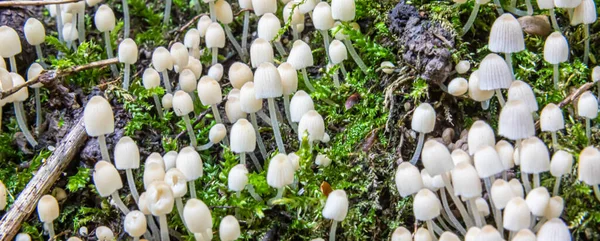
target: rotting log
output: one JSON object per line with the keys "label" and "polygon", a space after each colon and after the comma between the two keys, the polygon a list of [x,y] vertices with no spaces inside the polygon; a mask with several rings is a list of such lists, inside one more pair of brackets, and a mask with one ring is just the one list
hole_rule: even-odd
{"label": "rotting log", "polygon": [[43,195],[48,193],[50,188],[54,185],[55,181],[61,176],[63,171],[69,164],[78,152],[80,148],[85,142],[87,135],[84,129],[83,114],[82,112],[79,117],[74,123],[70,131],[61,141],[55,150],[37,172],[17,198],[9,210],[0,221],[0,241],[12,241],[16,234],[19,232],[22,222],[27,219],[32,212],[36,209],[37,202]]}

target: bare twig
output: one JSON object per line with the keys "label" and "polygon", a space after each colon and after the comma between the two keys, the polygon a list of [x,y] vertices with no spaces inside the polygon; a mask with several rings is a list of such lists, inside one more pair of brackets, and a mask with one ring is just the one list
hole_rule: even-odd
{"label": "bare twig", "polygon": [[71,3],[75,2],[79,2],[81,0],[54,0],[34,1],[25,1],[19,0],[21,1],[4,1],[0,2],[0,7],[7,7],[28,6],[41,6],[59,4]]}
{"label": "bare twig", "polygon": [[3,99],[17,92],[21,89],[39,83],[46,85],[62,77],[66,76],[82,71],[89,69],[98,68],[104,67],[109,65],[119,63],[118,58],[108,59],[94,62],[84,65],[71,67],[63,69],[55,70],[45,70],[41,72],[41,74],[36,77],[29,80],[25,83],[8,90],[0,92],[0,99]]}
{"label": "bare twig", "polygon": [[595,83],[589,82],[579,87],[576,91],[572,93],[564,99],[558,104],[558,107],[561,108],[578,98],[579,96],[591,88],[594,84]]}

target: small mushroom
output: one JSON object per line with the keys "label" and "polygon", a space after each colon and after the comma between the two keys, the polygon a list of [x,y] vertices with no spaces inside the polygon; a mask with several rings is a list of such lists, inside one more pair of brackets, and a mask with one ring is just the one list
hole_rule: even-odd
{"label": "small mushroom", "polygon": [[[94,17],[94,21],[96,26],[99,31],[103,33],[107,55],[109,59],[114,58],[114,52],[112,46],[112,42],[110,37],[110,33],[115,27],[116,23],[115,16],[113,10],[106,4],[102,4],[97,10]],[[118,76],[118,71],[116,65],[112,64],[111,69],[113,76]]]}
{"label": "small mushroom", "polygon": [[118,172],[114,166],[108,162],[104,161],[100,161],[95,164],[93,175],[93,181],[95,186],[98,193],[101,197],[106,197],[111,196],[113,200],[119,209],[126,215],[129,213],[129,209],[123,202],[121,198],[118,193],[118,190],[122,188],[123,186],[120,176]]}
{"label": "small mushroom", "polygon": [[40,198],[37,204],[37,211],[40,221],[44,223],[44,229],[48,232],[49,236],[49,240],[53,240],[55,236],[54,226],[53,225],[53,221],[57,219],[60,213],[59,206],[57,200],[53,196],[49,195],[45,195]]}
{"label": "small mushroom", "polygon": [[234,216],[228,215],[222,219],[220,224],[219,227],[219,234],[220,240],[225,241],[231,241],[235,240],[239,238],[241,234],[239,222],[238,221]]}
{"label": "small mushroom", "polygon": [[105,135],[107,135],[114,132],[114,116],[111,105],[109,103],[106,99],[100,96],[93,96],[88,102],[85,107],[84,112],[84,123],[85,129],[88,135],[92,137],[97,137],[99,144],[103,160],[109,162],[110,162],[110,158],[108,150],[106,143]]}
{"label": "small mushroom", "polygon": [[330,241],[335,241],[336,231],[337,226],[338,222],[343,221],[347,215],[349,204],[347,196],[345,190],[334,190],[327,196],[327,200],[323,209],[322,213],[324,218],[332,220],[332,224],[330,229],[329,238]]}

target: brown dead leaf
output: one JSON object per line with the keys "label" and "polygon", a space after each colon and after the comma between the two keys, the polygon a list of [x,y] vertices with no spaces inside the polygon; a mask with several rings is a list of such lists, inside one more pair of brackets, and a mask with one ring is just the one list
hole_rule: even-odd
{"label": "brown dead leaf", "polygon": [[348,110],[354,106],[356,104],[357,104],[360,98],[360,94],[356,93],[355,93],[351,95],[347,98],[347,99],[345,103],[345,107],[347,111]]}
{"label": "brown dead leaf", "polygon": [[327,196],[333,191],[329,183],[325,181],[323,181],[320,186],[320,189],[322,193],[326,196]]}

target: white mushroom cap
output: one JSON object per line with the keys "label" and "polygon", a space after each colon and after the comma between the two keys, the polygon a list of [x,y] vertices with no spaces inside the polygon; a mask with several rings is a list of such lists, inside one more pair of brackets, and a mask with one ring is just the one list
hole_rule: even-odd
{"label": "white mushroom cap", "polygon": [[511,231],[515,232],[519,230],[529,228],[531,217],[531,213],[529,208],[525,200],[520,197],[513,197],[507,204],[504,210],[503,217],[503,227]]}
{"label": "white mushroom cap", "polygon": [[147,166],[152,164],[150,163],[155,163],[160,165],[164,171],[165,169],[166,171],[164,161],[162,157],[159,153],[155,152],[153,152],[147,157],[144,164]]}
{"label": "white mushroom cap", "polygon": [[540,117],[540,126],[542,131],[555,132],[565,128],[564,119],[563,114],[561,110],[556,104],[550,103],[545,106],[542,110]]}
{"label": "white mushroom cap", "polygon": [[490,215],[490,209],[488,204],[485,199],[481,198],[483,197],[477,197],[475,203],[476,201],[476,206],[478,211],[481,215],[485,217]]}
{"label": "white mushroom cap", "polygon": [[503,167],[504,167],[504,170],[508,170],[514,167],[515,163],[513,158],[514,154],[514,149],[512,145],[508,142],[504,140],[501,140],[496,143],[495,147],[496,151],[497,152]]}
{"label": "white mushroom cap", "polygon": [[242,118],[238,120],[232,127],[230,134],[230,138],[231,140],[230,145],[231,149],[234,153],[238,153],[253,152],[256,147],[256,136],[255,131],[251,123],[246,120]]}
{"label": "white mushroom cap", "polygon": [[418,168],[408,162],[402,162],[398,167],[395,174],[395,181],[397,189],[400,194],[403,198],[411,195],[416,193],[424,187],[422,178]]}
{"label": "white mushroom cap", "polygon": [[78,39],[78,37],[76,25],[72,24],[72,22],[66,22],[63,26],[62,32],[64,40],[67,41],[74,41]]}
{"label": "white mushroom cap", "polygon": [[460,77],[457,77],[450,81],[448,85],[448,93],[449,93],[454,96],[459,96],[463,95],[468,92],[469,85],[468,81],[464,78]]}
{"label": "white mushroom cap", "polygon": [[175,42],[171,47],[169,52],[173,61],[173,64],[178,66],[181,68],[187,67],[189,59],[189,54],[187,48],[180,42]]}
{"label": "white mushroom cap", "polygon": [[2,182],[0,179],[0,211],[5,209],[5,208],[7,204],[7,191],[6,187]]}
{"label": "white mushroom cap", "polygon": [[579,156],[578,180],[582,181],[588,185],[600,185],[600,151],[596,148],[592,146],[588,146],[582,150]]}
{"label": "white mushroom cap", "polygon": [[[300,8],[304,5],[302,4],[297,7],[294,7],[295,1],[289,1],[285,6],[283,10],[283,19],[285,23],[289,23],[287,22],[291,20],[291,21],[290,25],[294,26],[295,25],[303,24],[304,22],[304,14],[300,12]],[[312,1],[305,1],[305,3],[312,3]],[[293,8],[293,12],[292,14],[292,10]],[[292,15],[291,17],[290,19],[290,15]]]}
{"label": "white mushroom cap", "polygon": [[124,223],[124,229],[130,236],[135,237],[139,237],[143,235],[146,231],[147,221],[145,215],[141,212],[136,210],[128,213],[125,218]]}
{"label": "white mushroom cap", "polygon": [[524,139],[535,135],[535,127],[532,114],[527,106],[523,101],[517,100],[509,100],[506,104],[502,109],[500,115],[498,127],[498,134],[512,140]]}
{"label": "white mushroom cap", "polygon": [[45,40],[46,34],[44,25],[37,19],[35,18],[30,18],[25,22],[24,29],[24,34],[27,41],[30,45],[38,45],[42,44]]}
{"label": "white mushroom cap", "polygon": [[289,63],[296,69],[298,70],[314,65],[314,60],[312,54],[312,50],[308,44],[301,40],[296,40],[293,44],[292,48],[290,51],[287,61]]}
{"label": "white mushroom cap", "polygon": [[529,174],[537,174],[551,170],[550,169],[550,158],[548,149],[544,142],[535,136],[534,136],[529,138],[522,141],[520,149],[520,156],[521,164],[520,162],[521,172]]}
{"label": "white mushroom cap", "polygon": [[205,43],[207,48],[223,48],[225,45],[226,40],[225,38],[225,34],[224,30],[221,25],[215,22],[212,22],[208,27],[206,31],[205,38]]}
{"label": "white mushroom cap", "polygon": [[56,199],[51,195],[45,195],[40,198],[40,199],[37,204],[37,210],[38,216],[41,222],[46,223],[52,223],[54,220],[58,218],[60,211],[58,203]]}
{"label": "white mushroom cap", "polygon": [[156,216],[166,215],[172,211],[174,204],[174,198],[173,193],[169,185],[161,181],[156,181],[151,184],[148,188],[146,192],[146,200],[148,203],[148,208],[153,215]]}
{"label": "white mushroom cap", "polygon": [[149,163],[145,165],[143,176],[143,180],[144,188],[147,189],[153,183],[158,181],[163,182],[165,178],[165,170],[163,165],[158,163]]}
{"label": "white mushroom cap", "polygon": [[447,231],[444,231],[440,236],[439,241],[461,241],[461,239],[455,234],[451,232]]}
{"label": "white mushroom cap", "polygon": [[591,80],[592,82],[596,82],[600,81],[600,66],[595,66],[592,70],[591,76]]}
{"label": "white mushroom cap", "polygon": [[184,38],[184,44],[186,48],[192,49],[199,48],[200,42],[200,33],[197,28],[193,28],[189,30],[188,30],[185,35]]}
{"label": "white mushroom cap", "polygon": [[483,90],[479,88],[479,70],[475,70],[477,71],[472,72],[469,78],[468,89],[468,93],[470,98],[476,101],[482,102],[488,100],[492,98],[494,94],[494,90]]}
{"label": "white mushroom cap", "polygon": [[298,78],[297,71],[292,65],[287,62],[283,62],[285,63],[280,64],[277,69],[280,75],[282,84],[283,91],[283,95],[291,95],[298,90]]}
{"label": "white mushroom cap", "polygon": [[151,215],[151,214],[148,208],[148,203],[146,197],[146,192],[142,192],[139,197],[137,205],[139,210],[146,215]]}
{"label": "white mushroom cap", "polygon": [[311,110],[314,110],[314,104],[310,96],[305,91],[301,90],[298,90],[291,99],[290,104],[290,112],[291,118],[293,122],[299,122],[303,115],[307,112]]}
{"label": "white mushroom cap", "polygon": [[[38,63],[32,63],[28,69],[27,72],[26,77],[26,81],[31,81],[35,78],[39,77],[44,70],[45,70],[43,66]],[[32,88],[39,88],[43,86],[43,84],[39,83],[29,86]]]}
{"label": "white mushroom cap", "polygon": [[189,146],[182,149],[179,153],[176,160],[176,168],[180,170],[184,174],[188,181],[193,181],[203,176],[203,163],[201,158],[198,152],[193,148],[193,147]]}
{"label": "white mushroom cap", "polygon": [[246,184],[247,186],[248,180],[248,171],[244,164],[238,164],[231,169],[228,175],[228,188],[233,191],[239,192],[245,189]]}
{"label": "white mushroom cap", "polygon": [[108,134],[114,132],[114,117],[113,113],[112,108],[107,100],[100,96],[93,96],[88,102],[84,110],[84,124],[87,134],[94,137],[103,135]]}
{"label": "white mushroom cap", "polygon": [[479,89],[484,90],[488,90],[505,89],[509,88],[512,83],[512,76],[511,71],[509,67],[503,58],[496,54],[490,53],[481,61],[479,70],[477,75],[479,80]]}
{"label": "white mushroom cap", "polygon": [[567,241],[572,240],[572,236],[568,227],[560,218],[554,218],[544,223],[540,229],[537,233],[537,240],[541,241],[550,240],[555,241],[563,240]]}
{"label": "white mushroom cap", "polygon": [[421,103],[415,110],[412,117],[411,122],[411,128],[416,131],[422,133],[428,133],[432,132],[435,126],[436,119],[436,115],[435,111],[431,105],[427,103]]}
{"label": "white mushroom cap", "polygon": [[221,80],[224,73],[224,69],[222,64],[218,63],[216,64],[211,66],[208,70],[208,71],[207,75],[216,80],[217,82]]}
{"label": "white mushroom cap", "polygon": [[[322,154],[318,154],[316,158],[315,159],[315,164],[322,167],[326,167],[329,166],[332,162],[332,160],[326,155]],[[294,167],[294,170],[296,170],[296,167]]]}
{"label": "white mushroom cap", "polygon": [[470,68],[471,66],[469,61],[465,60],[460,60],[455,66],[455,70],[456,70],[458,74],[463,74],[467,72]]}
{"label": "white mushroom cap", "polygon": [[328,3],[326,2],[319,2],[315,7],[313,10],[312,18],[313,22],[315,28],[319,30],[328,30],[332,28],[334,24],[334,20],[332,16],[332,9]]}
{"label": "white mushroom cap", "polygon": [[93,175],[93,181],[100,196],[105,197],[109,196],[113,193],[122,188],[123,186],[120,175],[116,169],[113,165],[105,161],[100,161],[95,164]]}
{"label": "white mushroom cap", "polygon": [[163,108],[168,109],[169,109],[173,107],[173,95],[169,93],[167,93],[162,97],[161,101]]}
{"label": "white mushroom cap", "polygon": [[530,112],[535,112],[538,110],[538,106],[536,98],[531,87],[526,83],[522,81],[517,80],[513,81],[508,91],[508,100],[521,100],[527,105]]}
{"label": "white mushroom cap", "polygon": [[493,24],[490,32],[490,36],[489,40],[488,47],[492,52],[509,53],[513,53],[521,51],[525,49],[524,38],[522,28],[518,20],[511,14],[505,13],[496,19]]}
{"label": "white mushroom cap", "polygon": [[568,60],[569,52],[569,46],[567,40],[559,31],[553,33],[548,36],[545,42],[544,49],[544,59],[551,64],[558,64],[564,62]]}
{"label": "white mushroom cap", "polygon": [[404,227],[397,227],[392,234],[391,241],[412,241],[412,235],[409,230]]}
{"label": "white mushroom cap", "polygon": [[175,198],[180,198],[184,196],[187,192],[187,180],[185,176],[179,169],[175,168],[171,168],[165,173],[164,178],[164,182],[171,187],[171,189]]}
{"label": "white mushroom cap", "polygon": [[514,193],[518,196],[524,198],[524,193],[523,186],[519,180],[514,178],[509,181],[509,184]]}
{"label": "white mushroom cap", "polygon": [[0,37],[4,43],[0,47],[0,56],[7,58],[12,57],[22,52],[22,48],[19,36],[14,29],[10,27],[5,25],[0,27]]}
{"label": "white mushroom cap", "polygon": [[242,87],[240,91],[240,98],[239,96],[241,110],[247,113],[254,113],[262,109],[262,99],[257,99],[255,96],[254,82],[246,82]]}
{"label": "white mushroom cap", "polygon": [[222,124],[218,123],[220,124],[216,124],[212,127],[211,128],[209,132],[209,140],[213,143],[218,143],[227,135],[227,131],[226,127]]}
{"label": "white mushroom cap", "polygon": [[494,147],[488,146],[484,146],[474,153],[474,161],[475,167],[478,173],[480,178],[487,178],[502,172],[504,168],[501,161],[499,156]]}
{"label": "white mushroom cap", "polygon": [[481,229],[477,227],[473,226],[474,227],[469,228],[465,236],[465,241],[477,241],[477,236],[481,231]]}
{"label": "white mushroom cap", "polygon": [[288,157],[288,158],[292,164],[292,167],[293,165],[295,171],[296,171],[300,169],[300,158],[296,153],[292,152],[287,155]]}
{"label": "white mushroom cap", "polygon": [[219,234],[220,240],[225,241],[231,241],[235,240],[239,238],[241,234],[239,222],[238,221],[234,216],[228,215],[222,219],[219,228]]}
{"label": "white mushroom cap", "polygon": [[269,186],[276,188],[282,188],[288,185],[293,183],[294,175],[294,167],[288,159],[286,155],[279,153],[270,160],[269,165],[267,172],[267,182]]}
{"label": "white mushroom cap", "polygon": [[565,151],[561,150],[557,150],[552,157],[550,164],[550,173],[555,177],[559,178],[563,175],[570,174],[572,169],[573,161],[573,156],[569,153]]}
{"label": "white mushroom cap", "polygon": [[257,38],[252,42],[250,49],[250,54],[252,66],[253,68],[257,68],[259,66],[263,63],[274,63],[274,55],[273,48],[268,40],[261,38]]}
{"label": "white mushroom cap", "polygon": [[196,90],[197,85],[196,78],[195,74],[189,69],[185,69],[179,73],[179,84],[182,90],[188,93],[190,93]]}
{"label": "white mushroom cap", "polygon": [[429,140],[425,142],[421,156],[423,165],[430,175],[435,176],[451,171],[455,167],[450,153],[446,146],[439,142],[435,140]]}
{"label": "white mushroom cap", "polygon": [[511,241],[535,241],[537,240],[536,236],[531,230],[527,229],[523,229],[516,233],[516,234]]}
{"label": "white mushroom cap", "polygon": [[161,86],[160,85],[160,76],[158,72],[154,69],[149,67],[145,69],[143,74],[142,77],[142,82],[145,89],[150,89]]}
{"label": "white mushroom cap", "polygon": [[544,217],[548,219],[556,218],[560,217],[563,211],[564,207],[564,199],[559,196],[555,196],[551,198],[550,197],[548,204],[546,208],[546,213],[545,211]]}
{"label": "white mushroom cap", "polygon": [[434,178],[430,176],[426,169],[422,169],[420,172],[423,186],[423,188],[426,188],[435,192],[436,191],[439,189],[433,185],[433,180]]}
{"label": "white mushroom cap", "polygon": [[324,218],[334,220],[340,222],[346,217],[349,205],[348,199],[345,190],[333,190],[328,196],[322,213]]}
{"label": "white mushroom cap", "polygon": [[165,170],[167,170],[167,171],[173,168],[175,168],[176,164],[176,160],[178,153],[175,151],[168,151],[163,157],[163,161],[165,166]]}
{"label": "white mushroom cap", "polygon": [[[29,95],[28,94],[28,88],[21,88],[21,89],[11,96],[11,100],[14,101],[21,102],[26,101]],[[26,83],[22,76],[17,73],[13,72],[10,72],[9,75],[11,76],[12,82],[12,86],[18,86]]]}
{"label": "white mushroom cap", "polygon": [[190,232],[197,233],[204,233],[208,229],[212,228],[212,218],[211,213],[208,207],[205,203],[198,199],[192,198],[187,201],[184,208],[183,213],[184,218],[186,226]]}
{"label": "white mushroom cap", "polygon": [[544,216],[546,209],[547,206],[549,202],[550,196],[546,188],[544,187],[540,187],[533,189],[527,194],[526,198],[526,202],[533,215],[540,217]]}
{"label": "white mushroom cap", "polygon": [[354,0],[333,0],[331,6],[332,12],[332,16],[335,20],[346,21],[352,21],[355,17],[356,9]]}
{"label": "white mushroom cap", "polygon": [[185,92],[182,90],[178,90],[173,97],[173,107],[174,111],[177,116],[182,116],[187,115],[194,110],[193,101],[189,94]]}
{"label": "white mushroom cap", "polygon": [[115,237],[113,231],[109,228],[105,226],[98,226],[95,231],[97,240],[100,241],[108,241],[115,240]]}
{"label": "white mushroom cap", "polygon": [[492,184],[491,191],[491,200],[493,201],[495,208],[500,210],[504,209],[509,201],[513,198],[518,196],[513,190],[508,182],[502,179],[498,179]]}
{"label": "white mushroom cap", "polygon": [[598,101],[594,95],[589,91],[587,91],[581,95],[577,103],[577,112],[579,116],[590,119],[595,119],[598,115]]}
{"label": "white mushroom cap", "polygon": [[227,118],[230,123],[234,123],[238,120],[243,118],[247,118],[247,113],[243,111],[242,111],[241,107],[240,98],[240,90],[236,89],[233,89],[229,92],[227,100],[225,104],[225,111]]}
{"label": "white mushroom cap", "polygon": [[473,163],[471,159],[471,157],[468,153],[461,149],[456,149],[452,151],[451,155],[454,165],[457,165],[462,162],[466,162],[472,165]]}
{"label": "white mushroom cap", "polygon": [[266,62],[259,65],[254,74],[255,93],[255,97],[263,99],[270,98],[274,98],[282,96],[283,92],[283,88],[281,78],[279,73],[276,67],[271,63]]}
{"label": "white mushroom cap", "polygon": [[413,210],[415,218],[420,221],[428,221],[433,219],[439,216],[440,214],[441,203],[437,196],[431,191],[428,189],[423,189],[418,192],[414,198],[413,205]]}
{"label": "white mushroom cap", "polygon": [[500,233],[497,229],[490,225],[487,225],[480,229],[482,230],[477,234],[476,240],[495,241],[504,241],[501,234]]}
{"label": "white mushroom cap", "polygon": [[432,238],[429,232],[426,228],[420,227],[422,228],[417,229],[416,233],[414,235],[414,241],[432,241]]}
{"label": "white mushroom cap", "polygon": [[31,241],[31,238],[29,234],[25,233],[20,233],[16,235],[15,240],[16,241]]}
{"label": "white mushroom cap", "polygon": [[219,84],[216,80],[209,76],[203,76],[198,83],[197,88],[198,97],[203,105],[211,105],[220,103],[222,100],[222,93],[221,88]]}
{"label": "white mushroom cap", "polygon": [[238,0],[238,4],[241,9],[251,9],[253,8],[252,3],[252,1],[250,0]]}
{"label": "white mushroom cap", "polygon": [[116,24],[115,17],[113,10],[106,4],[104,4],[99,7],[94,16],[94,21],[97,28],[100,32],[112,31],[115,27]]}
{"label": "white mushroom cap", "polygon": [[270,41],[274,41],[274,38],[277,37],[278,33],[281,28],[281,24],[279,18],[278,18],[272,13],[265,13],[259,20],[257,26],[257,28],[258,38],[263,39],[270,42]]}
{"label": "white mushroom cap", "polygon": [[136,43],[130,38],[126,38],[119,44],[118,53],[118,57],[120,62],[128,64],[134,64],[137,62],[138,58],[138,48]]}
{"label": "white mushroom cap", "polygon": [[208,27],[212,22],[210,16],[204,15],[199,20],[197,26],[197,28],[200,34],[200,37],[205,37]]}
{"label": "white mushroom cap", "polygon": [[452,171],[452,184],[454,187],[454,192],[456,196],[459,196],[466,200],[476,198],[481,196],[482,194],[481,182],[477,171],[470,163],[466,162],[460,162]]}
{"label": "white mushroom cap", "polygon": [[[4,68],[0,68],[0,90],[1,90],[5,91],[10,89],[13,88],[13,84],[12,75]],[[4,99],[0,99],[0,107],[5,105],[6,103],[10,103],[14,101],[14,94],[10,96],[9,96]],[[3,62],[4,60],[5,59],[1,58],[0,58]]]}
{"label": "white mushroom cap", "polygon": [[580,4],[575,8],[573,14],[571,18],[571,25],[584,24],[592,24],[596,22],[597,18],[596,6],[593,0],[582,0]]}
{"label": "white mushroom cap", "polygon": [[309,142],[319,141],[323,139],[325,131],[325,127],[323,117],[319,113],[314,110],[310,110],[304,114],[300,120],[298,127],[298,137],[301,142],[305,131],[308,132],[308,138]]}
{"label": "white mushroom cap", "polygon": [[234,62],[229,68],[228,75],[230,82],[233,87],[237,89],[241,89],[243,85],[247,82],[252,82],[253,80],[253,73],[249,66],[242,62]]}
{"label": "white mushroom cap", "polygon": [[174,61],[170,53],[166,48],[162,47],[157,47],[154,51],[152,55],[152,64],[157,71],[160,72],[173,69]]}
{"label": "white mushroom cap", "polygon": [[124,136],[119,140],[114,149],[114,157],[115,165],[118,170],[135,169],[139,168],[140,160],[139,148],[133,139],[127,136]]}
{"label": "white mushroom cap", "polygon": [[234,21],[233,20],[233,14],[231,6],[227,1],[223,0],[216,0],[214,4],[216,19],[223,24],[229,24]]}
{"label": "white mushroom cap", "polygon": [[[348,55],[346,47],[340,40],[335,39],[330,43],[329,50],[330,57],[331,61],[333,64],[337,64],[341,63],[348,58]],[[386,68],[385,68],[381,70],[385,72],[390,69]]]}
{"label": "white mushroom cap", "polygon": [[275,13],[277,9],[277,1],[275,0],[252,0],[252,5],[254,12],[257,16],[261,16],[267,13]]}
{"label": "white mushroom cap", "polygon": [[579,5],[580,5],[582,1],[580,0],[554,0],[554,3],[557,8],[575,8]]}
{"label": "white mushroom cap", "polygon": [[472,155],[480,148],[484,146],[488,146],[495,147],[495,135],[493,130],[485,121],[479,120],[474,122],[468,132],[468,136],[467,141],[468,139],[469,154]]}

